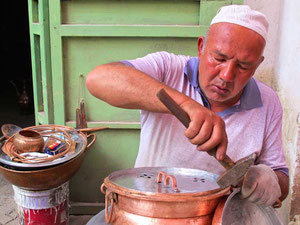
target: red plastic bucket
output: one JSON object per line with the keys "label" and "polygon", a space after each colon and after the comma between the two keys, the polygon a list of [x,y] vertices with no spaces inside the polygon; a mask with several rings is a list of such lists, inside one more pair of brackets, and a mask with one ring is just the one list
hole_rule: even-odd
{"label": "red plastic bucket", "polygon": [[69,189],[68,182],[66,183],[56,188],[44,191],[30,191],[22,189],[16,186],[13,186],[14,192],[14,198],[17,205],[18,210],[18,214],[19,224],[26,225],[69,225],[69,214],[68,210],[69,200]]}

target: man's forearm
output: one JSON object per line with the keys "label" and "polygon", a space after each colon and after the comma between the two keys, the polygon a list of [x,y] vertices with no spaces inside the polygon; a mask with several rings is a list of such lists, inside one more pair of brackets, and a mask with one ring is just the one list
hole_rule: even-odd
{"label": "man's forearm", "polygon": [[289,177],[285,174],[282,172],[277,170],[276,172],[275,170],[276,176],[277,174],[279,184],[281,189],[282,194],[280,198],[281,201],[283,201],[287,196],[289,192]]}
{"label": "man's forearm", "polygon": [[165,88],[167,91],[176,101],[179,104],[188,98],[188,97],[170,88],[146,74],[131,67],[127,66],[122,63],[112,63],[98,66],[87,75],[86,82],[87,87],[91,94],[100,99],[114,106],[129,109],[142,109],[157,112],[168,112],[165,106],[160,102],[156,96],[156,94],[161,88]]}

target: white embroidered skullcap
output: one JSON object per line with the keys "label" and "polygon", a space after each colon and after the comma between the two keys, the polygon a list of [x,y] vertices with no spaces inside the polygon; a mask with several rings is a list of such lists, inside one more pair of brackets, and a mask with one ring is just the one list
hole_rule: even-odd
{"label": "white embroidered skullcap", "polygon": [[228,6],[224,6],[220,8],[216,16],[212,19],[211,24],[211,25],[214,24],[223,22],[236,24],[245,27],[254,31],[261,35],[265,40],[266,40],[268,28],[268,23],[265,17],[265,15],[260,12],[251,9],[249,6],[245,5],[230,5]]}

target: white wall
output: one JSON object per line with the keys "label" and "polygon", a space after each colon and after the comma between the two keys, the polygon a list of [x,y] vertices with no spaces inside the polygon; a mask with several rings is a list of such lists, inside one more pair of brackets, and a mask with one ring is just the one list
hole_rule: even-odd
{"label": "white wall", "polygon": [[[265,51],[265,60],[257,72],[255,77],[269,85],[277,92],[281,101],[284,110],[283,127],[283,138],[284,146],[290,171],[291,188],[293,185],[294,170],[297,163],[296,161],[297,151],[297,118],[300,111],[300,0],[245,0],[244,4],[248,5],[252,8],[262,12],[266,15],[269,22],[269,29],[268,40]],[[280,210],[281,215],[287,224],[289,218],[290,204],[290,197],[284,202],[284,206]]]}
{"label": "white wall", "polygon": [[[279,40],[278,36],[281,10],[280,0],[262,0],[258,1],[254,0],[245,0],[243,4],[249,5],[253,9],[257,10],[265,14],[269,23],[269,27],[266,47],[264,53],[265,59],[257,71],[255,77],[265,83],[274,88],[274,81],[275,77],[274,70],[275,63],[278,50],[277,48]],[[272,7],[268,6],[272,5]]]}

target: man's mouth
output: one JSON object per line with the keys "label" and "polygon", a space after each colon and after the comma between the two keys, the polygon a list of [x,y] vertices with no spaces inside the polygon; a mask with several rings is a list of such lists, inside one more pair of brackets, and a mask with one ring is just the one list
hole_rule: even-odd
{"label": "man's mouth", "polygon": [[211,86],[213,91],[221,95],[227,94],[229,91],[229,89],[224,86],[214,85]]}

